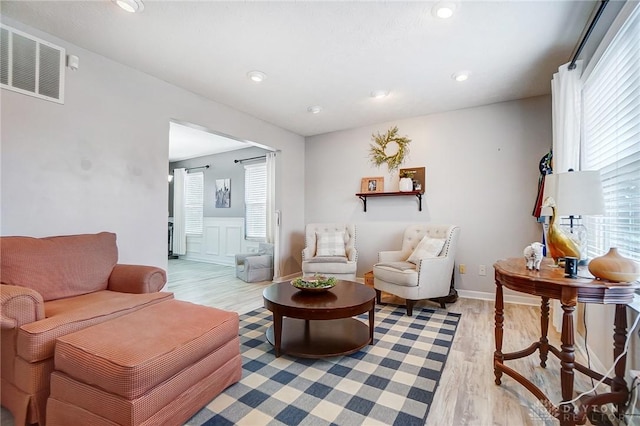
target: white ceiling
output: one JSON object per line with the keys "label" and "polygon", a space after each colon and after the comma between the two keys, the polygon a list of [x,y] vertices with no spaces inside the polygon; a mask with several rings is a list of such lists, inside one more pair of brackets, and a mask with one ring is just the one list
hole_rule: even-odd
{"label": "white ceiling", "polygon": [[[569,61],[593,10],[599,4],[598,0],[478,1],[458,1],[456,14],[448,20],[436,19],[430,11],[435,2],[379,1],[375,2],[171,1],[145,0],[144,12],[129,15],[110,1],[3,1],[2,14],[161,79],[299,134],[306,136],[421,115],[550,93],[550,79],[558,66]],[[251,69],[267,73],[267,79],[259,85],[250,81],[246,75]],[[470,70],[472,74],[468,81],[459,84],[450,77],[459,70]],[[383,99],[372,99],[370,92],[379,89],[390,90],[390,95]],[[309,114],[307,108],[316,105],[323,107],[321,114]]]}
{"label": "white ceiling", "polygon": [[181,124],[174,122],[170,122],[169,153],[169,162],[177,161],[209,155],[232,151],[240,149],[248,148],[254,145],[209,132],[205,129],[188,124]]}

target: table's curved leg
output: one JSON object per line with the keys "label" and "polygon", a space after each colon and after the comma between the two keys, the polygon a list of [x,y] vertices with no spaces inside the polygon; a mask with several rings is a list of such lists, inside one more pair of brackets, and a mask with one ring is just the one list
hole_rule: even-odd
{"label": "table's curved leg", "polygon": [[[573,314],[575,309],[576,297],[567,297],[566,300],[563,294],[562,305],[563,315],[561,339],[562,343],[561,348],[561,378],[562,400],[567,402],[573,398],[575,355],[574,350],[575,339],[574,335]],[[559,418],[561,426],[569,425],[573,426],[575,422],[574,408],[573,404],[565,403],[561,403],[559,407]]]}
{"label": "table's curved leg", "polygon": [[541,335],[539,352],[540,356],[540,363],[541,367],[545,368],[549,350],[548,339],[549,313],[549,297],[542,297],[541,308]]}
{"label": "table's curved leg", "polygon": [[[626,305],[617,304],[615,312],[614,333],[614,360],[623,353],[627,337],[627,324]],[[627,384],[625,380],[626,356],[624,354],[615,366],[615,375],[611,387],[611,392],[628,392]],[[623,420],[626,404],[619,404],[616,406],[618,418]]]}
{"label": "table's curved leg", "polygon": [[495,345],[496,349],[494,353],[494,372],[496,385],[500,385],[501,381],[502,371],[497,368],[497,363],[504,363],[504,357],[502,353],[503,333],[504,314],[503,295],[503,289],[501,284],[496,281],[495,311]]}

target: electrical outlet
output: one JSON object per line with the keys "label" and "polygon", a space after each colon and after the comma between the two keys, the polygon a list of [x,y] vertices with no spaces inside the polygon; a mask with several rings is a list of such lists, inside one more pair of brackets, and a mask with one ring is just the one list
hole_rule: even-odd
{"label": "electrical outlet", "polygon": [[460,264],[459,266],[459,270],[460,274],[465,274],[466,272],[466,268],[465,264]]}
{"label": "electrical outlet", "polygon": [[479,265],[479,275],[482,276],[486,276],[486,266],[484,265]]}
{"label": "electrical outlet", "polygon": [[640,370],[630,370],[630,374],[632,378],[636,378],[636,379],[640,380]]}

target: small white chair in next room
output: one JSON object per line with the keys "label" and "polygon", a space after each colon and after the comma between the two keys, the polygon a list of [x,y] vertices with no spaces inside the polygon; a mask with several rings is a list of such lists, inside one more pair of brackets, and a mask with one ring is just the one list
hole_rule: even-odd
{"label": "small white chair in next room", "polygon": [[274,249],[273,244],[265,243],[259,243],[258,252],[252,253],[235,254],[236,272],[236,277],[250,283],[264,281],[272,281],[274,272],[273,263],[273,251]]}

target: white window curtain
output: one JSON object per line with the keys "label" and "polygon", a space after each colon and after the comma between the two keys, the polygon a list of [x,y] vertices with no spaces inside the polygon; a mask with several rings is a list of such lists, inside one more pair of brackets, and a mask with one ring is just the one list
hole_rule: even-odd
{"label": "white window curtain", "polygon": [[554,75],[552,81],[552,115],[553,137],[553,173],[561,173],[566,172],[571,168],[575,170],[579,170],[579,159],[581,116],[581,92],[582,84],[580,79],[582,71],[582,61],[576,61],[576,69],[568,70],[569,63],[562,65]]}
{"label": "white window curtain", "polygon": [[280,276],[279,259],[280,216],[279,211],[276,211],[275,197],[276,189],[276,153],[272,152],[266,154],[266,227],[266,240],[274,245],[274,277],[278,278]]}
{"label": "white window curtain", "polygon": [[185,181],[187,173],[185,168],[174,169],[174,178],[173,182],[174,188],[173,218],[174,216],[173,229],[173,254],[178,255],[182,255],[186,254],[186,240],[185,217],[185,205],[184,201],[185,195]]}
{"label": "white window curtain", "polygon": [[268,153],[266,156],[266,161],[265,165],[266,169],[266,212],[266,240],[270,243],[274,243],[276,226],[275,219],[275,157],[276,153]]}
{"label": "white window curtain", "polygon": [[[581,117],[581,92],[582,84],[580,79],[582,70],[582,61],[576,61],[576,69],[568,70],[569,63],[562,65],[554,75],[552,81],[552,109],[553,143],[553,173],[561,173],[566,172],[570,169],[579,170],[579,157]],[[552,324],[559,332],[562,327],[562,318],[563,312],[559,301],[552,300]]]}
{"label": "white window curtain", "polygon": [[245,165],[245,230],[246,238],[261,241],[266,241],[267,237],[266,205],[267,201],[267,172],[266,163]]}
{"label": "white window curtain", "polygon": [[615,246],[622,255],[640,261],[640,6],[636,6],[584,81],[583,100],[584,120],[582,146],[582,160],[585,168],[600,171],[603,187],[605,214],[601,216],[591,216],[586,218],[589,235],[588,256],[596,258]]}

